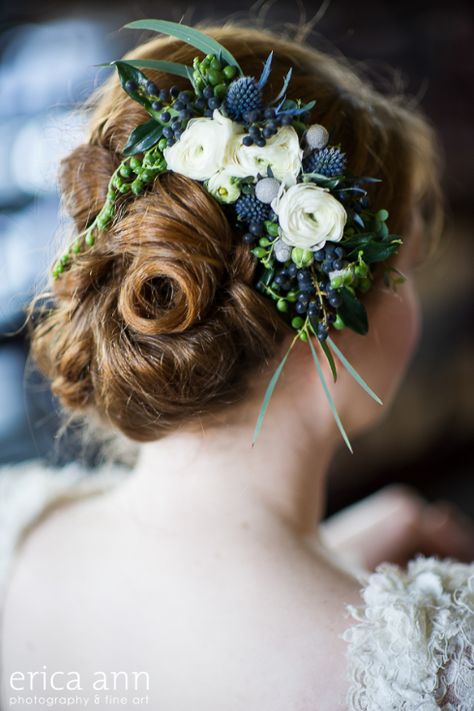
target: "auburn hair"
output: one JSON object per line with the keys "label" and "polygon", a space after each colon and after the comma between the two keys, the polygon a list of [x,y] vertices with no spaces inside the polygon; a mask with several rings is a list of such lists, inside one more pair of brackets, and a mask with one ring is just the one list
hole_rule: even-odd
{"label": "auburn hair", "polygon": [[[160,175],[146,193],[125,203],[110,228],[99,235],[94,246],[76,258],[72,268],[51,284],[50,304],[42,310],[32,303],[32,355],[52,385],[52,390],[69,412],[84,414],[93,413],[135,441],[152,441],[181,424],[206,415],[243,398],[250,374],[271,359],[289,328],[269,300],[254,289],[255,260],[216,202],[199,183],[172,172]],[[389,209],[391,231],[407,235],[415,208],[421,209],[426,233],[437,234],[441,215],[435,138],[425,118],[401,96],[383,95],[343,60],[269,32],[232,25],[201,28],[228,48],[248,75],[258,76],[271,49],[274,53],[271,78],[264,90],[270,99],[278,92],[287,70],[294,67],[288,98],[317,99],[311,118],[329,129],[332,143],[341,143],[352,173],[377,177],[382,181],[370,187],[372,204]],[[105,200],[109,178],[123,157],[122,150],[132,129],[147,119],[145,110],[127,96],[114,75],[96,93],[90,102],[93,111],[88,141],[74,150],[61,164],[60,185],[64,203],[79,232],[96,216]],[[137,47],[128,57],[163,59],[190,65],[198,50],[173,38],[161,37]],[[161,87],[188,86],[187,81],[149,70],[148,75]]]}

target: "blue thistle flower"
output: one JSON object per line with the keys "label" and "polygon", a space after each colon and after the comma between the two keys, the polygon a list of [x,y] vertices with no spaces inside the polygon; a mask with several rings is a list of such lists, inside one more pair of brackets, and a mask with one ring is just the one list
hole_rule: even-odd
{"label": "blue thistle flower", "polygon": [[244,113],[261,109],[263,104],[262,93],[261,87],[254,77],[244,76],[233,81],[229,86],[224,106],[227,113],[230,118],[236,121],[241,121]]}
{"label": "blue thistle flower", "polygon": [[260,223],[269,218],[269,206],[263,203],[254,195],[241,195],[235,203],[235,208],[238,218],[243,221]]}
{"label": "blue thistle flower", "polygon": [[339,175],[345,171],[347,163],[346,154],[336,147],[327,147],[320,150],[313,151],[303,162],[303,168],[305,173],[317,173],[329,177]]}

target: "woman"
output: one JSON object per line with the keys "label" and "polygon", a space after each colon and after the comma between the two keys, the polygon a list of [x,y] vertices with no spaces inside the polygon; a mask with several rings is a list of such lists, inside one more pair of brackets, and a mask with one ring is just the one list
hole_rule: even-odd
{"label": "woman", "polygon": [[[230,227],[222,207],[195,181],[171,171],[122,209],[106,233],[54,283],[54,308],[38,320],[33,331],[32,353],[68,411],[105,423],[141,445],[132,474],[66,472],[63,477],[29,471],[22,477],[3,476],[12,510],[23,507],[22,525],[7,526],[8,578],[5,560],[2,649],[4,707],[22,706],[17,694],[44,695],[81,708],[80,693],[92,700],[98,669],[110,680],[118,672],[147,674],[146,698],[150,708],[169,711],[210,710],[471,709],[473,704],[473,565],[420,557],[407,570],[384,564],[370,577],[363,572],[433,532],[443,541],[459,529],[408,492],[396,489],[379,494],[357,515],[337,521],[321,536],[327,469],[341,437],[305,343],[297,341],[276,388],[256,445],[249,446],[269,378],[293,338],[280,314],[251,284],[256,262]],[[293,65],[290,96],[317,101],[314,116],[344,147],[352,173],[382,178],[372,189],[373,204],[389,209],[392,231],[403,235],[404,243],[390,264],[408,277],[395,293],[384,286],[381,275],[365,299],[371,329],[364,338],[344,330],[333,339],[384,402],[383,410],[342,370],[332,391],[337,409],[350,436],[372,428],[393,399],[417,342],[420,321],[413,272],[423,255],[425,240],[437,237],[439,206],[436,160],[431,131],[421,116],[398,99],[383,97],[340,60],[265,32],[230,25],[206,30],[232,52],[248,75],[257,76],[271,49],[275,83]],[[90,138],[64,161],[61,179],[65,203],[80,233],[100,210],[130,131],[143,122],[145,115],[112,78],[96,96]],[[160,38],[137,49],[133,56],[191,64],[196,50],[172,38]],[[133,708],[129,686],[125,702],[103,695],[118,688],[105,684],[98,705]],[[66,687],[66,674],[80,676],[80,687]],[[29,504],[39,490],[42,504]]]}

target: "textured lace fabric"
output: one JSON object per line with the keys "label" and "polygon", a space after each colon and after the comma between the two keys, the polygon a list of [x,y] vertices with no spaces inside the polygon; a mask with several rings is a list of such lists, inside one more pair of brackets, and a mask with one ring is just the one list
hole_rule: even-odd
{"label": "textured lace fabric", "polygon": [[442,560],[421,556],[409,562],[406,569],[387,563],[381,564],[374,573],[365,577],[362,592],[363,604],[357,607],[347,606],[356,623],[342,635],[347,642],[351,682],[348,703],[349,711],[466,711],[474,711],[474,564],[467,565],[447,559]]}

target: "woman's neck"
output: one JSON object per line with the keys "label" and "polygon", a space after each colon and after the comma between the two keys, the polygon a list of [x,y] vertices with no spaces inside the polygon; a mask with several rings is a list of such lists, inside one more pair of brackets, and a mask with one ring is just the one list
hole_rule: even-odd
{"label": "woman's neck", "polygon": [[249,405],[232,410],[232,420],[222,421],[206,429],[178,431],[156,442],[143,445],[134,474],[131,478],[127,496],[133,495],[134,508],[140,507],[140,515],[155,520],[161,515],[186,516],[185,520],[195,519],[210,523],[217,518],[230,524],[256,518],[281,524],[297,536],[305,536],[314,532],[324,511],[327,470],[338,441],[333,424],[322,407],[317,438],[314,433],[314,427],[305,428],[303,418],[299,418],[297,408],[292,417],[284,405],[273,400],[257,443],[251,447],[253,431],[258,405]]}

